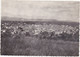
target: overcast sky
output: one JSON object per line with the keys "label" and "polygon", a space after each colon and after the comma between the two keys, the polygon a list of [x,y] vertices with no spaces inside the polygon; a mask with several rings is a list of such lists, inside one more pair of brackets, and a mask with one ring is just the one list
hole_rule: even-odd
{"label": "overcast sky", "polygon": [[35,1],[37,2],[32,1],[34,2],[27,1],[21,0],[23,1],[15,0],[2,0],[2,9],[1,7],[2,11],[2,16],[15,17],[19,17],[29,19],[54,19],[64,21],[69,21],[78,22],[79,18],[79,3],[77,2],[43,2]]}

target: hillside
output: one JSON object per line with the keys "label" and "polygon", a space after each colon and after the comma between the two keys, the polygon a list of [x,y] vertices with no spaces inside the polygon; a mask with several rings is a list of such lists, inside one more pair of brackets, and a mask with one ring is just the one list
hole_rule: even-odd
{"label": "hillside", "polygon": [[1,16],[1,21],[9,21],[16,22],[14,21],[21,22],[25,22],[29,24],[42,24],[43,23],[52,24],[65,25],[75,26],[79,26],[79,23],[77,22],[71,22],[61,21],[50,19],[51,20],[42,19],[44,20],[40,19],[33,19],[35,20],[31,19],[20,18],[14,17],[9,17],[3,16],[2,18]]}

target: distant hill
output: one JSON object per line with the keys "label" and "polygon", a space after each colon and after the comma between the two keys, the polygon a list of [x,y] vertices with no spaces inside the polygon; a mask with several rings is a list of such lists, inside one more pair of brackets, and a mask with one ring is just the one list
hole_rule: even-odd
{"label": "distant hill", "polygon": [[79,23],[77,22],[71,22],[61,21],[50,19],[51,20],[41,19],[31,19],[21,18],[13,17],[9,17],[3,16],[2,18],[1,16],[1,21],[9,21],[16,22],[14,21],[21,22],[25,22],[29,24],[36,24],[34,23],[41,24],[45,23],[49,24],[53,24],[64,25],[77,26],[79,26]]}
{"label": "distant hill", "polygon": [[[12,17],[2,16],[1,19],[3,21],[7,21],[5,20],[10,21],[52,21],[52,20],[53,19],[48,20],[44,19],[30,19],[17,17]],[[53,20],[53,21],[57,21],[58,20]]]}

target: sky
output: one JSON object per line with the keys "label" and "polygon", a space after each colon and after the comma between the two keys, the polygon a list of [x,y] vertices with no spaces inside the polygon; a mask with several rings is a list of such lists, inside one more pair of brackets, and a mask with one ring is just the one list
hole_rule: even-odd
{"label": "sky", "polygon": [[40,19],[50,20],[50,19],[62,21],[69,21],[78,22],[79,20],[79,3],[77,2],[72,1],[74,2],[72,2],[68,1],[70,2],[66,1],[62,2],[63,1],[34,1],[20,0],[2,0],[1,11],[2,16],[15,17],[17,17],[29,19],[34,19],[32,20],[37,19],[37,20]]}

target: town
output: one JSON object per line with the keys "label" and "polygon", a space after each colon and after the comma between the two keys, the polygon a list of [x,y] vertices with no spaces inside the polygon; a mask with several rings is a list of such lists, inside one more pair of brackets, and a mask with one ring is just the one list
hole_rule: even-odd
{"label": "town", "polygon": [[[9,23],[11,22],[2,22],[1,27],[1,34],[8,33],[5,31],[9,31],[11,34],[11,35],[15,36],[16,34],[20,35],[19,34],[25,35],[24,34],[27,36],[37,36],[41,38],[42,36],[42,38],[47,38],[47,36],[49,40],[50,39],[53,37],[54,40],[54,36],[55,37],[60,39],[60,37],[64,38],[61,40],[66,39],[67,36],[69,41],[71,37],[72,42],[74,40],[75,41],[79,41],[79,27],[78,26],[72,27],[74,26],[64,25],[50,24],[45,23],[39,24],[28,24],[25,22],[22,23],[18,22],[19,23],[15,22],[18,24],[16,24],[13,22]],[[61,35],[63,34],[64,36]],[[41,34],[42,34],[42,35],[41,36]],[[64,35],[64,34],[65,34],[66,35]],[[43,37],[43,36],[44,36],[45,37]],[[68,38],[68,36],[69,36],[69,37]],[[74,37],[75,37],[75,38],[74,39]]]}

